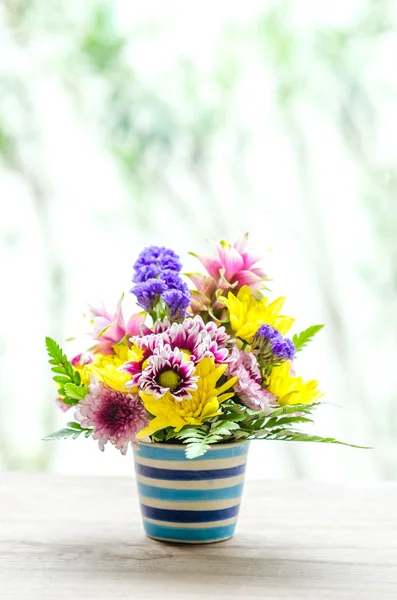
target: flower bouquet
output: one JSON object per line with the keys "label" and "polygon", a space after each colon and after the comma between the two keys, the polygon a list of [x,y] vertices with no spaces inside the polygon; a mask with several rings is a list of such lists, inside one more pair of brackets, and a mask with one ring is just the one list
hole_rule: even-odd
{"label": "flower bouquet", "polygon": [[145,248],[135,263],[132,292],[142,310],[127,320],[123,316],[121,299],[114,314],[91,306],[91,347],[69,361],[54,339],[45,339],[55,382],[58,386],[57,404],[64,412],[74,407],[74,420],[67,423],[66,427],[48,436],[46,440],[83,436],[97,440],[101,451],[109,441],[124,454],[133,446],[144,527],[148,536],[169,541],[199,543],[223,540],[233,535],[240,503],[249,441],[253,439],[342,443],[332,438],[324,438],[300,431],[299,426],[312,422],[311,415],[322,397],[316,380],[304,381],[295,371],[295,357],[323,326],[315,325],[290,338],[286,337],[294,322],[293,317],[281,314],[285,298],[270,300],[263,293],[267,277],[258,264],[259,256],[248,247],[248,235],[244,236],[232,245],[224,241],[215,244],[216,257],[195,255],[207,272],[185,274],[195,288],[191,290],[182,277],[180,259],[171,249],[153,246]]}

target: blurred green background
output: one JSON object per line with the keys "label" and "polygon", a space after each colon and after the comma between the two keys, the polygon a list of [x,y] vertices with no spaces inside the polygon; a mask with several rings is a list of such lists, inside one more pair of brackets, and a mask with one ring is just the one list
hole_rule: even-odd
{"label": "blurred green background", "polygon": [[[88,302],[114,306],[121,292],[129,289],[133,262],[144,243],[172,245],[185,259],[188,250],[211,251],[205,239],[233,238],[246,230],[265,257],[264,267],[274,279],[273,290],[288,296],[288,312],[297,316],[297,331],[319,321],[328,326],[296,365],[305,376],[318,376],[328,403],[320,412],[316,432],[376,447],[370,452],[301,444],[255,443],[249,473],[251,477],[307,477],[331,480],[397,479],[397,128],[396,105],[397,7],[393,0],[348,0],[336,4],[301,0],[185,3],[181,0],[144,2],[85,0],[1,0],[0,7],[0,245],[1,292],[0,363],[0,469],[52,470],[75,473],[131,473],[131,459],[123,459],[111,447],[102,456],[93,442],[46,444],[39,439],[64,421],[53,403],[54,392],[46,362],[44,335],[49,334],[61,341],[86,329],[81,316]],[[198,268],[191,257],[186,260],[186,269]]]}

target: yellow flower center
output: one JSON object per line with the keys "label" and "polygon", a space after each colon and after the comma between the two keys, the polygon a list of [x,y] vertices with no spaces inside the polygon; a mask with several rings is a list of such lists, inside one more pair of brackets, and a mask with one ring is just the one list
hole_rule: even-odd
{"label": "yellow flower center", "polygon": [[180,376],[172,370],[168,370],[161,373],[158,379],[159,384],[163,387],[168,388],[171,390],[173,390],[178,387],[179,384],[181,380]]}

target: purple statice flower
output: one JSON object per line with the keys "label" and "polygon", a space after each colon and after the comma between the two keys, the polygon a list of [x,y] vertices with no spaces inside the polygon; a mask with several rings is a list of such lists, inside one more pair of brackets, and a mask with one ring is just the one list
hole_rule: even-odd
{"label": "purple statice flower", "polygon": [[160,279],[155,278],[151,278],[146,281],[141,282],[136,284],[130,291],[136,296],[138,305],[148,312],[151,308],[155,300],[164,293],[167,289],[164,282]]}
{"label": "purple statice flower", "polygon": [[178,256],[171,250],[163,247],[152,246],[143,251],[134,265],[135,273],[133,278],[134,286],[131,290],[137,297],[138,304],[148,312],[152,310],[156,303],[161,299],[167,305],[170,318],[175,319],[184,317],[191,300],[189,290],[186,284],[179,275],[181,268],[181,263]]}
{"label": "purple statice flower", "polygon": [[164,271],[170,271],[178,273],[181,271],[182,265],[178,256],[173,250],[163,247],[151,246],[146,248],[142,251],[134,265],[135,275],[134,273],[133,282],[139,283],[158,276]]}
{"label": "purple statice flower", "polygon": [[274,399],[273,395],[263,387],[261,374],[257,360],[253,353],[240,350],[234,346],[229,360],[229,364],[227,372],[228,376],[237,376],[237,381],[233,388],[242,403],[253,410],[260,410],[267,411]]}
{"label": "purple statice flower", "polygon": [[290,360],[292,361],[296,352],[295,344],[288,338],[284,338],[277,329],[274,328],[267,324],[263,324],[258,330],[254,337],[252,349],[256,354],[260,355],[262,359],[267,360],[285,361]]}
{"label": "purple statice flower", "polygon": [[186,284],[181,280],[181,289],[168,289],[162,294],[162,298],[169,308],[170,312],[171,319],[174,319],[184,317],[186,314],[186,310],[190,303],[190,293],[188,289]]}
{"label": "purple statice flower", "polygon": [[178,349],[172,350],[169,345],[164,345],[163,347],[159,346],[148,360],[148,365],[143,371],[139,381],[139,386],[144,392],[160,398],[169,392],[174,399],[180,401],[191,398],[190,392],[197,389],[198,376],[194,376],[195,367],[194,363],[187,359],[185,355]]}

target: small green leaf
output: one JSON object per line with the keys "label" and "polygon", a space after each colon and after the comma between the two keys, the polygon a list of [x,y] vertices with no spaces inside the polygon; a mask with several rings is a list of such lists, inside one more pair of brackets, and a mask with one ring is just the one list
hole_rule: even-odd
{"label": "small green leaf", "polygon": [[57,345],[56,341],[49,337],[46,337],[46,344],[47,350],[49,357],[55,361],[57,362],[55,364],[63,363],[66,359],[65,355],[63,354],[62,350],[58,344]]}
{"label": "small green leaf", "polygon": [[70,383],[70,379],[68,377],[64,376],[54,376],[53,379],[54,381],[63,385]]}
{"label": "small green leaf", "polygon": [[77,371],[75,371],[73,375],[73,379],[75,384],[78,385],[80,385],[81,381],[81,377],[79,372]]}
{"label": "small green leaf", "polygon": [[88,393],[89,391],[88,387],[84,385],[78,385],[71,383],[66,383],[64,387],[65,393],[68,397],[74,399],[78,401],[82,400]]}
{"label": "small green leaf", "polygon": [[301,351],[313,338],[321,329],[323,329],[324,325],[313,325],[305,330],[299,334],[295,334],[292,339],[293,342],[296,348],[296,352]]}
{"label": "small green leaf", "polygon": [[56,367],[52,367],[51,369],[54,373],[67,374],[66,368],[57,366]]}
{"label": "small green leaf", "polygon": [[74,398],[70,397],[67,396],[65,391],[62,387],[62,395],[60,391],[59,392],[62,396],[62,402],[70,406],[74,406],[78,404],[78,400]]}

